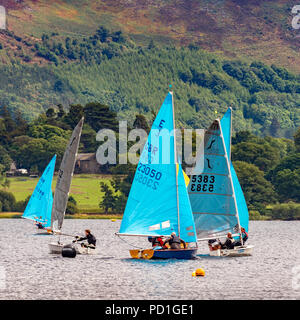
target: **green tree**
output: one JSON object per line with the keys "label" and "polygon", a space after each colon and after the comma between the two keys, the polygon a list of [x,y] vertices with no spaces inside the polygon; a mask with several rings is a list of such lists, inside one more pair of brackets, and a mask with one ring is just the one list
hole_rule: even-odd
{"label": "green tree", "polygon": [[84,110],[85,122],[91,126],[91,128],[97,132],[101,129],[108,129],[117,130],[118,128],[117,114],[116,113],[111,111],[108,106],[102,104],[97,102],[93,102],[85,105]]}
{"label": "green tree", "polygon": [[300,127],[299,127],[296,132],[294,136],[294,141],[297,152],[299,152],[300,154]]}
{"label": "green tree", "polygon": [[148,124],[147,120],[144,115],[140,114],[137,114],[135,119],[133,125],[134,128],[143,129],[148,133],[149,133],[150,129],[149,125]]}
{"label": "green tree", "polygon": [[100,188],[102,193],[103,191],[104,195],[104,196],[102,200],[99,205],[99,207],[105,210],[105,214],[107,214],[109,210],[109,209],[114,210],[115,208],[116,202],[116,198],[114,195],[113,191],[106,183],[102,182],[100,182]]}
{"label": "green tree", "polygon": [[260,209],[266,204],[272,203],[276,202],[278,196],[277,195],[271,183],[264,178],[264,173],[259,168],[252,164],[247,163],[242,161],[234,161],[233,164],[246,199],[248,207],[255,209]]}
{"label": "green tree", "polygon": [[64,122],[69,125],[73,130],[75,127],[83,116],[84,114],[83,110],[83,106],[79,104],[75,104],[70,106],[69,111],[65,117],[64,118]]}
{"label": "green tree", "polygon": [[277,192],[279,196],[282,201],[293,200],[299,202],[300,202],[300,166],[299,168],[295,170],[287,169],[280,171],[274,176],[273,183]]}
{"label": "green tree", "polygon": [[265,171],[269,170],[275,166],[279,161],[279,154],[278,150],[270,146],[268,143],[260,144],[252,142],[242,142],[233,146],[232,151],[232,157],[233,161],[243,161],[252,164],[256,165],[260,170]]}
{"label": "green tree", "polygon": [[12,162],[12,160],[9,154],[6,150],[5,148],[0,145],[0,163],[3,167],[2,168],[3,171],[8,171]]}
{"label": "green tree", "polygon": [[2,211],[5,212],[12,212],[15,210],[16,200],[13,194],[9,192],[2,190],[0,190],[0,203],[2,203]]}

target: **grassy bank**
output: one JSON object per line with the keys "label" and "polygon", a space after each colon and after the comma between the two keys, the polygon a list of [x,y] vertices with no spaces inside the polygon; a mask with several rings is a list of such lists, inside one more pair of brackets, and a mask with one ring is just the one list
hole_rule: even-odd
{"label": "grassy bank", "polygon": [[[102,200],[103,194],[100,189],[100,182],[110,183],[112,176],[108,175],[82,174],[78,175],[74,175],[72,181],[70,193],[75,199],[80,213],[101,213],[99,206],[99,202]],[[21,177],[13,177],[9,178],[10,184],[9,188],[5,190],[13,193],[17,201],[25,200],[33,191],[38,182],[39,178]],[[52,189],[55,190],[57,176],[55,176],[53,180]]]}

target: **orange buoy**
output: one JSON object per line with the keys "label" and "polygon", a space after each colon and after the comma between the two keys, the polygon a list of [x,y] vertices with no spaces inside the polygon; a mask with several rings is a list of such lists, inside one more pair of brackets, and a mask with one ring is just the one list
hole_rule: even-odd
{"label": "orange buoy", "polygon": [[200,268],[196,269],[192,274],[192,276],[205,276],[205,272],[204,269]]}

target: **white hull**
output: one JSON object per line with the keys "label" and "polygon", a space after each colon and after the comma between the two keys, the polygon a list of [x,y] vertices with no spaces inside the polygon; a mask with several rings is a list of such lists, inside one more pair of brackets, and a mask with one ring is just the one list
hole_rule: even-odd
{"label": "white hull", "polygon": [[[49,249],[51,254],[62,254],[62,250],[64,246],[70,246],[68,245],[56,242],[51,242],[53,243],[49,243]],[[78,254],[97,254],[97,249],[96,249],[81,247],[81,245],[77,244],[71,244],[75,247],[77,255]]]}
{"label": "white hull", "polygon": [[253,254],[253,250],[254,246],[253,245],[249,245],[247,246],[242,246],[236,247],[233,249],[221,249],[210,251],[210,256],[222,256],[235,257],[246,256],[250,256]]}

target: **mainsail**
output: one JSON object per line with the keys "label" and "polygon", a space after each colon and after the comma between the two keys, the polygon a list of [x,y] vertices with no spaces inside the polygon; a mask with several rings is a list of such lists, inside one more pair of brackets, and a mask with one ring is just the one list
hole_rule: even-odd
{"label": "mainsail", "polygon": [[52,191],[51,187],[54,173],[56,158],[56,154],[52,159],[47,166],[38,182],[38,183],[27,205],[22,217],[28,219],[42,223],[44,227],[50,227],[51,223],[51,215],[53,200]]}
{"label": "mainsail", "polygon": [[182,168],[176,162],[176,147],[174,135],[175,124],[174,123],[173,94],[169,92],[153,124],[140,158],[127,202],[120,229],[120,234],[152,236],[167,236],[174,232],[187,242],[196,242],[196,232]]}
{"label": "mainsail", "polygon": [[74,129],[72,134],[68,145],[64,154],[58,174],[57,182],[54,197],[52,212],[51,222],[51,226],[52,230],[57,231],[61,230],[67,204],[71,182],[75,165],[76,157],[79,145],[80,138],[82,130],[83,124],[84,119],[82,118]]}
{"label": "mainsail", "polygon": [[230,132],[225,132],[226,142],[225,142],[223,130],[219,120],[217,118],[205,133],[204,138],[204,151],[197,159],[197,163],[203,162],[203,168],[200,173],[194,170],[188,189],[198,237],[201,239],[219,237],[224,235],[228,232],[237,233],[240,229],[238,212],[233,184],[231,174],[231,166],[227,151],[230,146]]}

